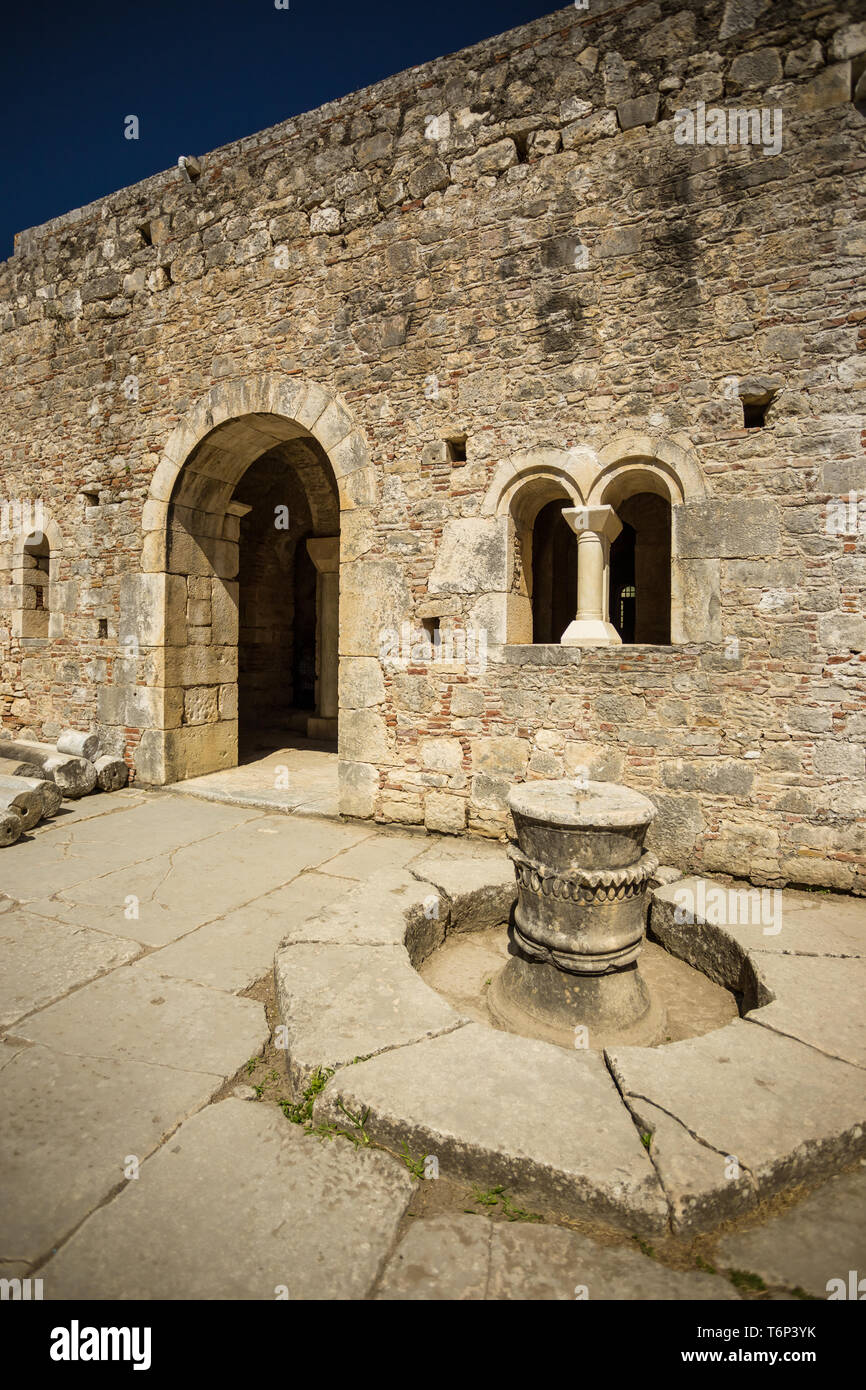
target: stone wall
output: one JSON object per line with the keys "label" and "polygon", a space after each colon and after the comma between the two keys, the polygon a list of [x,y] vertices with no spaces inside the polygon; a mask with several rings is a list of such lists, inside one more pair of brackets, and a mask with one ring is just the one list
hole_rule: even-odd
{"label": "stone wall", "polygon": [[[864,366],[863,83],[866,31],[851,7],[794,0],[610,4],[589,0],[456,55],[432,62],[23,233],[0,273],[0,454],[7,499],[44,499],[51,550],[49,636],[25,637],[25,557],[15,536],[0,546],[0,705],[5,730],[51,737],[62,724],[98,725],[147,782],[198,767],[211,721],[225,762],[236,738],[238,517],[226,512],[231,491],[257,453],[249,420],[285,418],[325,448],[341,494],[340,753],[345,812],[443,830],[501,834],[508,782],[583,768],[636,786],[660,803],[658,848],[680,866],[863,891],[866,733],[864,579]],[[529,646],[526,550],[539,506],[623,498],[648,487],[672,502],[672,645],[592,650]],[[782,113],[782,145],[678,143],[679,111],[705,104]],[[387,657],[383,633],[434,618],[442,629],[485,633],[486,663]],[[206,594],[209,583],[226,641],[193,651],[190,634]],[[744,406],[769,401],[762,427],[745,428]],[[211,448],[207,431],[242,419]]]}

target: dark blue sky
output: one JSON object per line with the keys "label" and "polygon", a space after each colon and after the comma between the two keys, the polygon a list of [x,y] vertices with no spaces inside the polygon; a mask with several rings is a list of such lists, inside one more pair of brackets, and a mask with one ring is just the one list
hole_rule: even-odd
{"label": "dark blue sky", "polygon": [[[3,131],[0,260],[11,254],[14,234],[175,164],[180,154],[199,154],[269,126],[408,67],[451,52],[562,7],[562,0],[414,0],[290,0],[290,10],[276,10],[273,0],[39,0],[20,0],[6,11],[0,69],[0,113]],[[124,118],[132,113],[140,119],[140,139],[124,139]]]}

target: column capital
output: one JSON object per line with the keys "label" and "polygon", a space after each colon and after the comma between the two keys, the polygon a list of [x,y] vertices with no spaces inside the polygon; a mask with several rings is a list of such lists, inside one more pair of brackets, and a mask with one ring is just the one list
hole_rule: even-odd
{"label": "column capital", "polygon": [[567,508],[562,513],[567,523],[578,536],[585,531],[593,532],[611,542],[622,532],[622,524],[613,507],[606,505],[599,506]]}
{"label": "column capital", "polygon": [[339,536],[324,538],[309,538],[306,543],[307,550],[318,572],[323,574],[337,572],[339,568],[339,554],[340,540]]}

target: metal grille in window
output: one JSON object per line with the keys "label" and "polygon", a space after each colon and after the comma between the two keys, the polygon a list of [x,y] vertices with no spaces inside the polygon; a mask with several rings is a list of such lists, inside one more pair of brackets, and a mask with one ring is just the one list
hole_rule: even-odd
{"label": "metal grille in window", "polygon": [[620,627],[623,627],[625,623],[625,599],[635,599],[636,593],[635,586],[631,585],[626,585],[620,591]]}

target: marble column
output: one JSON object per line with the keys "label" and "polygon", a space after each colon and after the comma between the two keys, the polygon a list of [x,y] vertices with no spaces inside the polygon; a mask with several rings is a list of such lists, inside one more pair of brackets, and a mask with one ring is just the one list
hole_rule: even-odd
{"label": "marble column", "polygon": [[307,737],[326,740],[336,739],[338,724],[338,657],[339,635],[339,537],[315,538],[307,540],[307,549],[317,571],[316,691],[316,714],[307,720]]}
{"label": "marble column", "polygon": [[610,545],[623,528],[613,508],[609,506],[588,507],[563,509],[563,515],[577,536],[577,614],[561,638],[561,644],[568,646],[604,646],[621,644],[621,637],[609,620]]}

